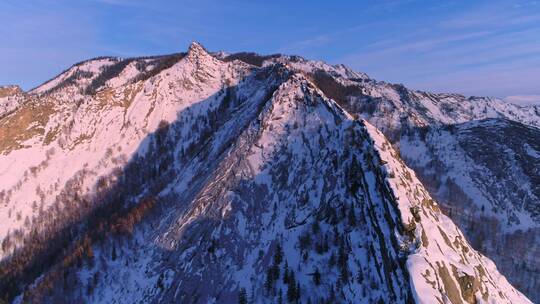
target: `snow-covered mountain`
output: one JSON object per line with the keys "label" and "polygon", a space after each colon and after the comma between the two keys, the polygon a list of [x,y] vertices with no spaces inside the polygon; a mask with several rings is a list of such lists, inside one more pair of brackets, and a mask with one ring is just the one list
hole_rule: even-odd
{"label": "snow-covered mountain", "polygon": [[[125,59],[104,57],[80,63],[28,93],[0,119],[0,236],[1,240],[0,291],[4,300],[17,302],[182,303],[268,303],[285,302],[324,303],[531,303],[526,297],[510,285],[491,260],[475,250],[399,156],[383,133],[402,148],[399,132],[416,127],[439,127],[500,114],[534,125],[540,120],[531,108],[515,108],[484,98],[475,109],[464,107],[454,95],[431,104],[436,114],[416,113],[418,105],[401,95],[410,92],[401,86],[380,83],[340,65],[333,66],[292,56],[210,53],[194,42],[187,52],[165,56]],[[524,149],[532,154],[537,146],[531,145]],[[447,114],[452,104],[458,114]],[[400,116],[404,108],[410,110],[410,115]]]}
{"label": "snow-covered mountain", "polygon": [[309,75],[313,82],[351,114],[367,120],[381,130],[399,150],[406,164],[415,170],[428,190],[480,251],[492,258],[509,280],[537,302],[540,301],[540,291],[537,287],[540,283],[540,194],[538,190],[540,174],[540,132],[540,105],[518,106],[495,98],[467,97],[456,94],[438,94],[409,90],[403,86],[373,80],[362,74],[356,75],[342,66],[333,67],[319,62],[314,63],[298,57],[282,56],[271,61],[293,61],[295,66]]}

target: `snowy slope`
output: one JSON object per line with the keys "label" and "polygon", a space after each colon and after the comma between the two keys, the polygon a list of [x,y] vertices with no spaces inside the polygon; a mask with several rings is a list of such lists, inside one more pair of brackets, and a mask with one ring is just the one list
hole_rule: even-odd
{"label": "snowy slope", "polygon": [[104,68],[112,65],[119,60],[118,58],[104,57],[81,62],[71,67],[57,76],[41,85],[33,89],[28,93],[35,94],[40,94],[51,93],[58,90],[63,90],[65,95],[68,91],[71,93],[83,89],[91,83],[93,79],[95,79]]}
{"label": "snowy slope", "polygon": [[[0,237],[5,240],[7,235],[17,229],[28,230],[32,221],[52,216],[64,207],[59,196],[68,181],[77,175],[77,189],[85,193],[91,191],[98,177],[107,174],[130,159],[142,140],[151,132],[155,131],[161,121],[170,122],[176,120],[178,112],[211,96],[226,83],[233,85],[246,70],[246,66],[216,65],[217,60],[206,62],[205,68],[199,68],[197,56],[184,60],[146,81],[123,86],[117,89],[106,89],[91,97],[85,95],[79,104],[69,104],[63,101],[71,98],[73,90],[71,86],[42,97],[3,119],[1,132],[6,134],[0,139],[2,186],[0,197],[6,212],[1,213]],[[3,255],[14,249],[15,243],[2,249]],[[195,77],[199,77],[200,84],[190,82]],[[207,105],[199,110],[205,112]],[[209,75],[202,75],[207,70]]]}
{"label": "snowy slope", "polygon": [[490,119],[479,121],[473,121],[450,127],[429,129],[422,133],[403,136],[400,141],[401,154],[415,171],[420,173],[428,190],[439,199],[445,212],[451,216],[468,237],[474,246],[494,259],[501,271],[512,278],[515,285],[525,290],[534,298],[540,296],[536,287],[540,281],[540,242],[539,211],[540,159],[539,154],[540,130],[512,121],[500,119]]}
{"label": "snowy slope", "polygon": [[18,86],[0,86],[0,117],[4,116],[18,108],[22,103],[24,103],[27,97],[23,92]]}
{"label": "snowy slope", "polygon": [[[391,148],[391,144],[384,137],[380,131],[368,125],[370,131],[381,154],[381,158],[388,163],[385,168],[387,172],[393,173],[389,183],[397,198],[402,217],[409,219],[409,226],[413,226],[418,248],[408,258],[408,264],[417,301],[421,303],[434,303],[435,301],[425,297],[426,293],[432,293],[434,298],[438,297],[437,289],[443,287],[446,293],[447,300],[453,303],[468,302],[468,303],[483,302],[501,303],[507,301],[511,303],[521,303],[525,301],[524,296],[515,289],[499,299],[489,299],[488,292],[494,288],[499,288],[503,287],[512,289],[506,279],[498,273],[494,263],[474,250],[467,242],[464,236],[448,217],[441,213],[440,208],[423,187],[416,177],[414,171],[406,167],[404,163],[396,157],[397,153]],[[461,290],[461,299],[459,294]]]}
{"label": "snowy slope", "polygon": [[[265,60],[266,64],[276,61],[287,62],[297,70],[306,74],[328,96],[335,100],[350,113],[367,120],[381,130],[399,150],[406,163],[418,173],[421,180],[437,200],[443,203],[443,208],[480,250],[498,263],[500,269],[512,282],[536,301],[540,301],[540,291],[536,287],[540,281],[540,261],[539,257],[540,235],[540,219],[538,213],[540,201],[536,190],[540,176],[537,165],[540,160],[534,146],[539,140],[537,131],[540,126],[540,109],[539,105],[519,106],[496,98],[468,97],[457,94],[438,94],[410,90],[402,85],[391,84],[371,79],[366,75],[343,70],[343,67],[305,60],[299,57],[282,56]],[[507,248],[519,248],[519,254],[514,254]],[[478,221],[489,223],[479,227]]]}
{"label": "snowy slope", "polygon": [[[328,97],[312,71],[321,70],[340,81],[371,82],[366,75],[316,62],[311,64],[300,59],[276,57],[258,66],[238,60],[226,60],[226,55],[213,56],[195,42],[185,55],[163,58],[125,60],[111,72],[107,67],[118,64],[118,59],[98,59],[78,65],[32,92],[34,99],[0,120],[1,132],[6,132],[0,143],[1,211],[2,256],[0,289],[18,302],[59,302],[136,303],[151,302],[236,303],[244,292],[251,302],[272,303],[282,301],[377,303],[530,303],[525,297],[508,283],[491,261],[473,249],[458,228],[446,217],[382,134],[369,123],[352,117],[332,95]],[[87,76],[63,83],[74,73],[73,69],[89,71]],[[27,262],[35,254],[38,263]]]}

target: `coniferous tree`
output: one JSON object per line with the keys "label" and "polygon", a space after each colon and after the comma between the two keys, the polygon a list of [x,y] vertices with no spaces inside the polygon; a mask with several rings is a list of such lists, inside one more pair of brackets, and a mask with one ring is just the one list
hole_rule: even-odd
{"label": "coniferous tree", "polygon": [[271,267],[272,275],[272,279],[274,282],[278,280],[280,276],[280,269],[279,265],[274,265]]}
{"label": "coniferous tree", "polygon": [[308,251],[304,251],[303,255],[302,256],[304,262],[308,260],[309,256],[309,252]]}
{"label": "coniferous tree", "polygon": [[266,279],[264,285],[265,288],[267,292],[270,292],[273,286],[273,281],[272,268],[268,268],[267,270]]}
{"label": "coniferous tree", "polygon": [[247,304],[247,293],[245,288],[241,288],[238,295],[238,303],[241,304]]}
{"label": "coniferous tree", "polygon": [[349,280],[348,259],[348,254],[345,249],[344,242],[341,242],[339,249],[338,256],[338,264],[340,271],[340,278],[342,282],[342,283],[346,284]]}
{"label": "coniferous tree", "polygon": [[289,284],[289,273],[288,264],[286,260],[285,263],[285,264],[283,276],[283,283],[285,284]]}
{"label": "coniferous tree", "polygon": [[336,297],[333,283],[330,287],[330,293],[328,302],[333,303],[335,302]]}
{"label": "coniferous tree", "polygon": [[163,273],[161,273],[158,279],[157,284],[156,284],[159,289],[162,290],[164,289],[163,280]]}
{"label": "coniferous tree", "polygon": [[309,233],[304,233],[299,236],[299,245],[301,250],[304,250],[310,248],[311,244],[311,237]]}
{"label": "coniferous tree", "polygon": [[341,212],[340,217],[341,218],[343,219],[347,217],[347,204],[344,202],[343,202],[340,209]]}
{"label": "coniferous tree", "polygon": [[362,283],[364,279],[362,269],[359,269],[357,276],[357,278],[356,278],[358,283],[361,284],[362,284]]}
{"label": "coniferous tree", "polygon": [[341,238],[340,239],[340,235],[339,231],[335,225],[333,229],[334,239],[334,246],[338,246]]}
{"label": "coniferous tree", "polygon": [[319,268],[316,268],[314,273],[313,275],[313,279],[316,286],[319,286],[321,283],[321,275],[318,269]]}
{"label": "coniferous tree", "polygon": [[252,284],[249,298],[249,303],[253,303],[257,302],[254,300],[256,299],[255,294],[255,286],[253,285]]}
{"label": "coniferous tree", "polygon": [[335,262],[336,258],[334,253],[332,250],[332,252],[329,259],[329,267],[334,267],[336,262],[336,260]]}
{"label": "coniferous tree", "polygon": [[288,288],[287,293],[287,299],[289,303],[294,303],[297,299],[297,286],[294,271],[292,271],[290,272]]}
{"label": "coniferous tree", "polygon": [[316,244],[315,248],[316,252],[320,255],[320,254],[324,253],[324,244],[322,240]]}
{"label": "coniferous tree", "polygon": [[112,261],[115,261],[117,257],[116,248],[116,246],[114,242],[113,243],[112,251],[111,253],[111,257]]}
{"label": "coniferous tree", "polygon": [[356,226],[356,218],[354,204],[351,204],[351,209],[350,207],[348,217],[349,225],[352,227]]}
{"label": "coniferous tree", "polygon": [[280,243],[278,243],[276,247],[276,251],[274,255],[274,262],[277,266],[278,265],[282,262],[283,258],[283,250]]}
{"label": "coniferous tree", "polygon": [[319,223],[317,219],[316,218],[312,225],[312,230],[314,234],[316,234],[320,231],[320,227]]}

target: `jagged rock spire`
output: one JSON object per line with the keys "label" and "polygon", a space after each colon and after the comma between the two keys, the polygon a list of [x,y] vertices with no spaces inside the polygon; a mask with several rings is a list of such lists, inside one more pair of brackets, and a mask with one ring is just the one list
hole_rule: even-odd
{"label": "jagged rock spire", "polygon": [[206,49],[199,43],[195,41],[194,41],[189,45],[187,56],[192,58],[196,58],[210,56],[210,55]]}
{"label": "jagged rock spire", "polygon": [[0,86],[0,97],[3,97],[13,95],[20,93],[24,92],[23,91],[18,85],[3,85],[5,86]]}

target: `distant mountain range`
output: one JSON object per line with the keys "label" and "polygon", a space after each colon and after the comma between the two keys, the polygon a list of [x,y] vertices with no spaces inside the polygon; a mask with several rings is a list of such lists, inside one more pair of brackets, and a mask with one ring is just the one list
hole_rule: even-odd
{"label": "distant mountain range", "polygon": [[480,303],[539,303],[540,299],[540,105],[520,106],[499,99],[412,91],[401,85],[377,81],[343,66],[278,54],[265,56],[252,53],[209,52],[196,42],[185,53],[135,58],[102,57],[78,63],[35,89],[25,92],[14,86],[0,87],[0,301],[20,303]]}

